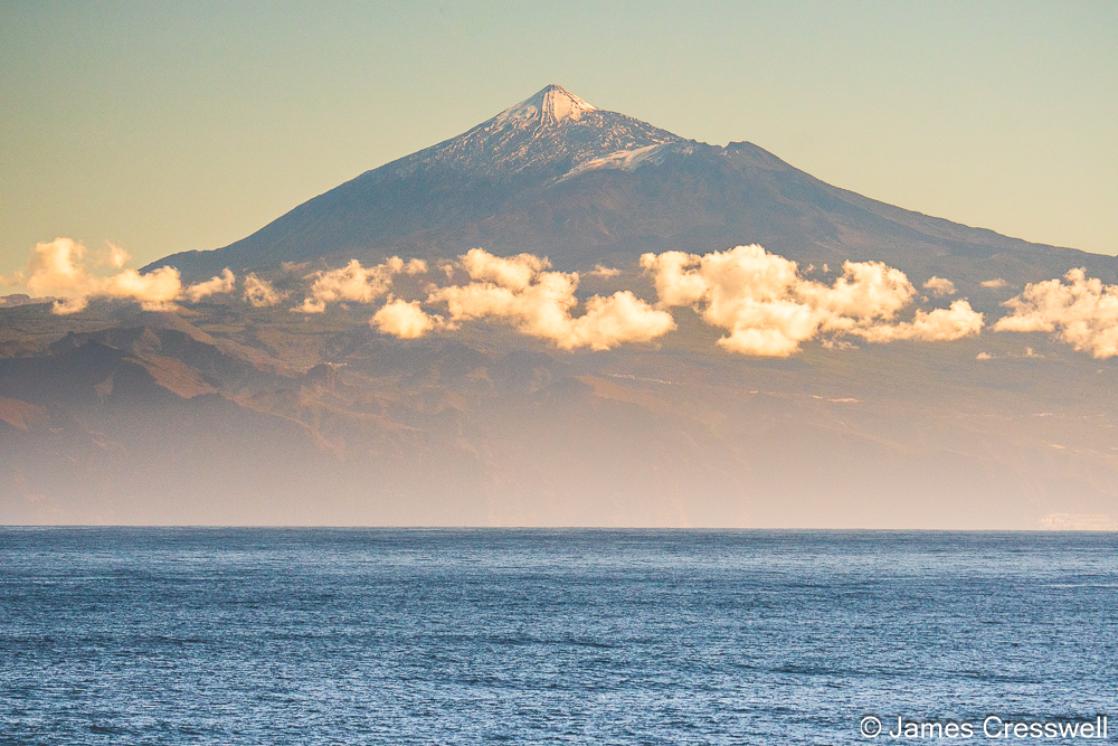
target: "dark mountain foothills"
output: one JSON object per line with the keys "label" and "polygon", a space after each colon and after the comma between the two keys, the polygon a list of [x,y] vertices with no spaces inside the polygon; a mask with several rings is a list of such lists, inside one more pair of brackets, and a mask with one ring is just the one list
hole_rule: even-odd
{"label": "dark mountain foothills", "polygon": [[[175,313],[147,313],[131,305],[97,300],[78,315],[56,317],[41,299],[19,298],[0,309],[0,523],[720,526],[1040,528],[1118,516],[1118,368],[1035,334],[993,334],[942,344],[901,343],[829,349],[814,343],[790,360],[756,359],[725,353],[714,344],[720,334],[687,310],[675,309],[679,328],[654,345],[632,345],[606,352],[563,352],[497,324],[466,324],[457,333],[401,342],[369,328],[370,306],[335,304],[317,316],[249,306],[232,297],[191,304]],[[886,260],[920,282],[935,273],[952,279],[977,308],[992,313],[1017,290],[979,288],[979,281],[1002,276],[1014,284],[1057,276],[1076,265],[1113,282],[1115,259],[1033,244],[895,208],[822,183],[748,142],[718,147],[690,141],[622,115],[597,109],[555,85],[455,138],[373,170],[296,208],[258,232],[221,250],[172,255],[160,261],[199,279],[223,268],[272,272],[296,302],[301,280],[279,268],[289,260],[317,266],[392,255],[449,258],[477,244],[493,251],[546,253],[563,270],[605,263],[627,268],[626,285],[652,299],[651,289],[633,283],[638,253],[673,248],[701,251],[755,242],[802,261]],[[599,279],[585,277],[584,290],[595,293]]]}
{"label": "dark mountain foothills", "polygon": [[546,255],[561,269],[585,268],[601,261],[632,265],[641,252],[680,249],[700,252],[757,242],[778,253],[800,261],[841,263],[845,259],[885,261],[913,275],[937,274],[952,278],[964,292],[990,276],[1021,282],[1061,275],[1071,266],[1083,266],[1110,282],[1118,269],[1115,258],[1031,243],[894,207],[824,183],[753,144],[739,141],[722,147],[689,140],[627,116],[598,109],[560,87],[553,85],[459,136],[367,172],[299,206],[247,237],[219,250],[176,253],[149,266],[173,265],[195,280],[223,269],[267,271],[285,262],[322,261],[332,265],[354,257],[371,262],[392,255],[447,259],[477,245],[503,255],[525,251]]}

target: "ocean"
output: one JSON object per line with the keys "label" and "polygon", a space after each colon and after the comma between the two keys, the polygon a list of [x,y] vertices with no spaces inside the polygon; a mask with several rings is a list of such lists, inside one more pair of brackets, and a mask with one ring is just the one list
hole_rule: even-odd
{"label": "ocean", "polygon": [[[1097,739],[996,740],[981,730],[983,723],[1086,723],[1108,715],[1108,741],[1118,740],[1118,534],[734,531],[58,528],[0,528],[0,744],[645,744],[1098,743]],[[920,739],[892,737],[898,718],[925,727]],[[950,723],[978,725],[973,738],[942,735]],[[860,730],[876,717],[883,733],[870,740]]]}

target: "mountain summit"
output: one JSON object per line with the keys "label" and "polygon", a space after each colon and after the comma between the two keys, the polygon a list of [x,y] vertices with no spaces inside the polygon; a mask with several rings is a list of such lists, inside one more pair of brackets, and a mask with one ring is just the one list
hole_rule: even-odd
{"label": "mountain summit", "polygon": [[800,261],[840,263],[846,259],[883,260],[911,273],[948,275],[965,284],[995,275],[1021,281],[1055,276],[1079,264],[1107,278],[1114,276],[1114,259],[1034,244],[897,208],[822,182],[755,145],[741,141],[722,147],[689,140],[626,115],[598,108],[559,85],[552,84],[458,136],[369,171],[301,205],[251,235],[219,250],[176,253],[149,266],[178,266],[187,277],[206,277],[226,267],[267,271],[285,262],[341,263],[351,258],[375,261],[394,254],[431,258],[451,257],[477,245],[498,253],[531,252],[548,255],[558,268],[575,268],[600,262],[632,263],[641,252],[680,248],[699,252],[753,242]]}
{"label": "mountain summit", "polygon": [[536,125],[541,126],[556,125],[567,120],[578,122],[585,113],[597,111],[596,107],[557,84],[550,84],[531,97],[501,112],[495,119],[501,123],[514,123],[527,126]]}
{"label": "mountain summit", "polygon": [[385,167],[397,175],[406,176],[421,170],[439,169],[499,180],[513,178],[525,172],[532,172],[539,176],[559,176],[580,165],[615,153],[682,141],[680,137],[625,115],[599,109],[559,85],[550,84],[532,96],[510,107],[461,135],[394,162]]}

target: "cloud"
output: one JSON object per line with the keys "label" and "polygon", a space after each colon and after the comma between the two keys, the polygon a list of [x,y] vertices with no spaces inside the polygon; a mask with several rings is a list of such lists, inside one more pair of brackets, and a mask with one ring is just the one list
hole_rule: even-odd
{"label": "cloud", "polygon": [[231,293],[235,288],[235,275],[229,268],[225,268],[220,275],[205,281],[194,284],[186,288],[185,293],[188,300],[195,302],[214,295]]}
{"label": "cloud", "polygon": [[[109,298],[134,301],[147,310],[172,310],[176,301],[184,299],[195,300],[220,292],[228,292],[232,290],[233,274],[226,268],[221,276],[184,288],[179,271],[172,267],[161,267],[144,274],[125,266],[129,259],[128,253],[115,244],[108,244],[107,252],[102,257],[91,257],[85,245],[68,237],[59,237],[52,241],[35,244],[27,269],[13,278],[33,296],[55,298],[51,312],[61,315],[79,312],[87,307],[92,298]],[[89,270],[90,264],[106,266],[117,271],[107,275],[98,275]]]}
{"label": "cloud", "polygon": [[1001,332],[1041,332],[1052,333],[1078,351],[1090,353],[1094,358],[1103,359],[1118,356],[1118,285],[1104,285],[1100,279],[1087,277],[1084,268],[1071,269],[1063,278],[1027,284],[1021,293],[1002,304],[1012,312],[995,323],[994,330]]}
{"label": "cloud", "polygon": [[1002,278],[994,278],[979,282],[981,287],[991,289],[1000,289],[1008,286],[1008,282]]}
{"label": "cloud", "polygon": [[123,269],[130,259],[128,252],[118,245],[108,241],[108,255],[105,263],[111,268],[118,270]]}
{"label": "cloud", "polygon": [[584,315],[573,319],[568,336],[555,342],[561,347],[588,347],[594,350],[605,350],[626,343],[647,342],[662,336],[675,328],[675,321],[669,313],[652,308],[648,303],[638,298],[630,291],[620,291],[609,296],[593,296],[586,301]]}
{"label": "cloud", "polygon": [[978,361],[988,361],[993,359],[993,355],[990,353],[985,351],[981,351],[976,355],[975,359]]}
{"label": "cloud", "polygon": [[391,300],[374,314],[370,320],[370,324],[382,332],[403,339],[416,339],[424,336],[441,324],[441,318],[426,313],[418,301],[406,301],[398,298]]}
{"label": "cloud", "polygon": [[271,283],[261,278],[253,272],[245,276],[243,287],[243,299],[250,305],[257,308],[270,307],[275,306],[285,298],[287,294],[277,291]]}
{"label": "cloud", "polygon": [[395,255],[376,265],[365,267],[355,258],[339,269],[316,272],[308,277],[313,279],[307,295],[301,304],[292,310],[304,313],[323,313],[328,303],[345,301],[363,303],[370,303],[390,291],[394,276],[401,274],[416,274],[427,273],[427,263],[419,259],[412,259],[406,262]]}
{"label": "cloud", "polygon": [[620,291],[609,296],[594,296],[586,300],[583,314],[577,317],[572,315],[579,303],[576,293],[579,282],[579,274],[550,271],[548,259],[528,254],[500,258],[478,247],[461,256],[460,263],[469,278],[469,283],[432,289],[427,298],[427,304],[445,305],[447,312],[446,328],[452,329],[469,320],[492,319],[507,323],[526,335],[550,341],[562,349],[586,348],[603,350],[627,343],[651,341],[674,329],[676,324],[670,313],[655,308],[629,291]]}
{"label": "cloud", "polygon": [[140,274],[136,269],[126,269],[103,280],[100,287],[100,292],[94,292],[93,295],[102,295],[112,298],[132,300],[140,303],[145,310],[170,310],[174,308],[174,301],[180,298],[182,291],[181,279],[177,269],[170,267],[161,267],[146,274]]}
{"label": "cloud", "polygon": [[870,342],[879,343],[903,340],[912,340],[932,342],[952,341],[979,334],[984,326],[984,314],[974,311],[967,300],[956,300],[947,308],[935,309],[929,312],[922,309],[916,310],[912,321],[858,328],[851,332]]}
{"label": "cloud", "polygon": [[[387,301],[368,321],[376,330],[401,338],[416,339],[436,331],[452,331],[473,320],[487,320],[507,324],[523,334],[548,341],[561,349],[607,350],[624,344],[652,342],[676,328],[672,307],[692,307],[706,323],[726,331],[717,344],[728,351],[745,355],[784,357],[797,353],[805,342],[817,339],[830,349],[852,349],[851,337],[878,344],[900,340],[949,341],[980,333],[984,319],[966,300],[955,300],[948,308],[916,309],[907,320],[900,315],[914,303],[918,292],[903,272],[880,262],[844,262],[840,275],[830,282],[807,278],[796,263],[753,244],[701,255],[675,251],[641,256],[641,267],[653,280],[658,300],[655,306],[628,290],[579,299],[580,273],[555,271],[547,258],[527,253],[501,257],[476,247],[454,261],[439,263],[446,284],[427,283],[422,299],[404,298],[394,286],[399,276],[429,273],[424,260],[393,257],[369,267],[354,258],[342,267],[308,274],[309,287],[295,311],[318,314],[334,302],[372,303],[385,296]],[[124,267],[128,255],[112,244],[103,263],[117,270],[103,277],[86,270],[86,248],[69,238],[37,245],[27,271],[19,276],[31,294],[56,298],[55,313],[71,313],[83,309],[92,297],[131,299],[153,309],[171,309],[178,300],[197,301],[221,293],[234,292],[236,279],[229,269],[210,279],[184,287],[177,269],[166,266],[145,274]],[[287,296],[266,280],[251,272],[244,279],[242,297],[253,307],[274,307]],[[936,295],[955,291],[948,279],[933,277],[924,285]],[[619,271],[599,266],[591,274],[612,278]],[[1018,319],[1018,326],[1040,323]]]}
{"label": "cloud", "polygon": [[599,264],[586,274],[590,276],[601,278],[613,278],[619,276],[621,273],[621,269],[609,267]]}
{"label": "cloud", "polygon": [[524,291],[547,269],[551,267],[549,258],[523,253],[508,257],[498,257],[480,248],[473,248],[459,259],[471,280],[488,283],[517,292]]}
{"label": "cloud", "polygon": [[726,350],[740,354],[769,357],[786,357],[799,352],[803,343],[822,335],[856,335],[873,342],[909,339],[932,341],[954,339],[979,332],[983,319],[964,301],[957,301],[948,309],[918,310],[912,321],[893,323],[898,313],[911,304],[916,291],[903,272],[879,262],[844,262],[842,275],[829,285],[803,277],[796,262],[770,253],[758,244],[700,255],[676,251],[642,255],[641,266],[653,279],[661,305],[693,307],[707,323],[728,332],[717,343]]}
{"label": "cloud", "polygon": [[957,293],[955,285],[951,280],[936,276],[932,276],[923,284],[923,288],[927,290],[932,294],[939,297],[943,297],[953,295]]}

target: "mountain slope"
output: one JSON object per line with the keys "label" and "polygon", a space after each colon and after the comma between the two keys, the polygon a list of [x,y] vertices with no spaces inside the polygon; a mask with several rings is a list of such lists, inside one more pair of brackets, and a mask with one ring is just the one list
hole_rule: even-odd
{"label": "mountain slope", "polygon": [[478,244],[500,253],[527,251],[546,254],[561,268],[575,268],[602,260],[631,261],[641,252],[677,248],[708,250],[757,241],[787,256],[808,261],[840,261],[847,258],[886,260],[910,272],[953,272],[956,279],[977,281],[997,272],[1019,282],[1061,273],[1072,265],[1084,265],[1106,278],[1115,276],[1115,259],[1022,241],[897,208],[821,182],[755,145],[742,142],[721,147],[691,141],[622,114],[601,110],[554,84],[455,138],[372,170],[295,208],[255,233],[222,249],[174,254],[149,266],[175,265],[191,277],[208,275],[223,268],[268,270],[285,261],[377,259],[393,254],[448,258]]}

